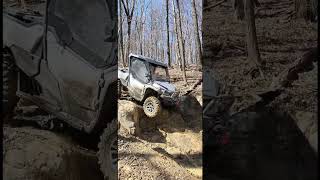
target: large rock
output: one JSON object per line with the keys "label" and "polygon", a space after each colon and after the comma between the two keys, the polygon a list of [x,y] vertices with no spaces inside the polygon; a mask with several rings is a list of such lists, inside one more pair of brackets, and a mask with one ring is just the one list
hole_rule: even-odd
{"label": "large rock", "polygon": [[144,117],[144,114],[143,109],[133,102],[125,100],[119,100],[118,103],[118,120],[120,123],[122,128],[126,129],[129,133],[130,134],[134,135],[133,134],[137,135],[141,133],[140,120],[143,115]]}
{"label": "large rock", "polygon": [[[184,96],[181,100],[179,108],[169,108],[163,107],[160,114],[153,118],[147,117],[144,113],[142,107],[133,102],[122,100],[118,101],[118,118],[122,127],[120,130],[120,139],[128,135],[125,132],[123,135],[121,130],[126,129],[130,134],[134,133],[138,140],[126,144],[121,144],[129,139],[129,136],[120,140],[119,153],[119,165],[120,169],[119,173],[119,177],[125,177],[128,179],[140,179],[142,173],[144,179],[174,179],[201,179],[202,175],[202,143],[201,120],[201,113],[202,109],[200,104],[197,99],[191,96]],[[129,159],[133,156],[134,160]],[[135,164],[130,165],[131,161]],[[136,148],[137,152],[133,152]]]}
{"label": "large rock", "polygon": [[[145,131],[152,131],[156,130],[157,127],[162,124],[166,124],[168,120],[177,115],[179,116],[180,115],[175,112],[169,112],[167,108],[162,108],[162,110],[159,115],[155,116],[157,117],[151,118],[147,117],[144,112],[142,106],[139,105],[131,101],[123,100],[119,100],[118,103],[118,119],[122,127],[123,128],[127,130],[130,134],[139,136],[140,135]],[[178,122],[181,119],[177,119]]]}
{"label": "large rock", "polygon": [[65,137],[56,134],[49,131],[39,130],[30,127],[16,128],[4,127],[4,134],[3,145],[4,143],[3,160],[4,167],[3,170],[3,179],[10,180],[41,180],[45,179],[52,180],[61,180],[65,179],[72,180],[103,179],[99,167],[95,152],[78,147]]}
{"label": "large rock", "polygon": [[196,99],[187,96],[182,99],[180,108],[174,109],[163,108],[161,113],[154,118],[150,118],[145,115],[142,109],[142,107],[130,101],[126,101],[122,100],[118,102],[118,118],[123,128],[127,130],[131,134],[138,136],[150,141],[157,142],[155,141],[168,143],[177,148],[183,153],[188,154],[201,154],[202,150],[201,118],[201,107]]}
{"label": "large rock", "polygon": [[163,107],[161,113],[154,118],[150,118],[145,115],[142,107],[135,103],[130,101],[124,100],[118,101],[118,119],[121,125],[131,134],[140,135],[144,131],[152,131],[158,128],[166,127],[166,130],[174,132],[179,131],[183,131],[187,129],[192,129],[198,132],[202,129],[202,108],[200,104],[195,97],[191,96],[182,96],[180,102],[179,107]]}
{"label": "large rock", "polygon": [[318,124],[317,119],[318,119],[314,113],[310,112],[301,111],[297,111],[294,116],[292,116],[295,121],[297,125],[301,131],[305,136],[314,150],[317,152],[318,152]]}

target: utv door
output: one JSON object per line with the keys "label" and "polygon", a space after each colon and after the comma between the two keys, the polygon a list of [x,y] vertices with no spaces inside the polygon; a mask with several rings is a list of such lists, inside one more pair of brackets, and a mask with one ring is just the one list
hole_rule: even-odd
{"label": "utv door", "polygon": [[150,74],[148,70],[147,66],[145,62],[137,58],[133,57],[130,61],[129,76],[129,91],[130,95],[139,101],[140,101],[143,99],[144,95],[145,83],[146,85],[149,81]]}
{"label": "utv door", "polygon": [[116,1],[94,0],[50,0],[48,12],[47,49],[47,60],[49,69],[58,81],[62,100],[62,108],[67,118],[79,119],[82,124],[87,125],[98,118],[98,107],[99,93],[102,92],[103,85],[104,73],[109,67],[116,65],[115,59],[113,58],[116,50],[114,46],[114,32],[116,32],[116,9],[114,5]]}

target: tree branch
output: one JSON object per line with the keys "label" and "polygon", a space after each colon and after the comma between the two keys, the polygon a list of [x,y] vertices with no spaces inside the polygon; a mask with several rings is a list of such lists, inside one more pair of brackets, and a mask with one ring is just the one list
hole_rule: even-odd
{"label": "tree branch", "polygon": [[226,1],[227,0],[222,0],[214,4],[203,8],[203,11],[206,11],[210,9],[220,5]]}

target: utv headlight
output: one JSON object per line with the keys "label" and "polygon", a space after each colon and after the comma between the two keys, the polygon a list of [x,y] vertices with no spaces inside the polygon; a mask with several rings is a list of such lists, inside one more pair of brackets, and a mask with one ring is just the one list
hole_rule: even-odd
{"label": "utv headlight", "polygon": [[165,89],[162,89],[162,94],[165,96],[171,97],[173,93],[174,92],[169,91]]}

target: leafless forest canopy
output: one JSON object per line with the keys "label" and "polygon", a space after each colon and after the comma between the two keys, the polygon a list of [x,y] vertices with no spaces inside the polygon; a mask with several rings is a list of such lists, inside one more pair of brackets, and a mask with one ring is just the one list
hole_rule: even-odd
{"label": "leafless forest canopy", "polygon": [[184,67],[192,64],[200,66],[201,46],[202,0],[187,0],[189,1],[180,0],[119,0],[119,66],[127,66],[127,56],[131,53],[147,56],[164,62],[171,66],[179,66],[184,72]]}

